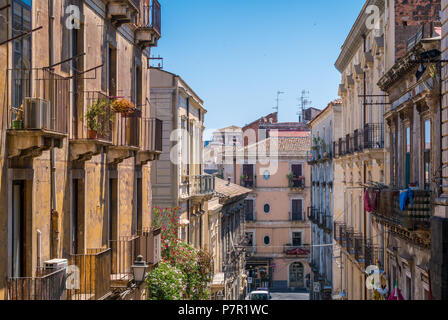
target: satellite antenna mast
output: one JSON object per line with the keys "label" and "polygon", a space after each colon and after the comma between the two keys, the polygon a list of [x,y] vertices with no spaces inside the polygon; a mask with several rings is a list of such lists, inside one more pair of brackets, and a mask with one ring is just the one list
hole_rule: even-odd
{"label": "satellite antenna mast", "polygon": [[272,109],[276,110],[277,113],[279,113],[279,109],[280,95],[283,94],[284,94],[284,92],[278,91],[277,94],[276,105],[277,106]]}
{"label": "satellite antenna mast", "polygon": [[304,113],[306,108],[312,104],[312,102],[309,97],[310,92],[306,90],[302,90],[301,95],[298,99],[299,103],[298,107],[300,108],[300,109],[297,114],[299,117],[299,123],[304,122]]}

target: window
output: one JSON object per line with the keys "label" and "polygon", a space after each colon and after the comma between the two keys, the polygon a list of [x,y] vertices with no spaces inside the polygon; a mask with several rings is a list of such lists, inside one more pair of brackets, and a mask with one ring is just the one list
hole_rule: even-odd
{"label": "window", "polygon": [[254,200],[245,200],[244,203],[245,209],[245,213],[246,221],[253,221],[255,220],[254,213]]}
{"label": "window", "polygon": [[424,137],[423,144],[424,142],[423,153],[423,161],[424,169],[423,167],[424,177],[424,186],[425,190],[429,190],[430,189],[431,181],[431,121],[427,119],[424,123]]}
{"label": "window", "polygon": [[408,127],[406,127],[406,140],[405,167],[405,187],[408,188],[410,184],[411,160],[411,129],[408,125]]}
{"label": "window", "polygon": [[411,301],[412,299],[412,279],[408,277],[406,277],[406,286],[407,300]]}
{"label": "window", "polygon": [[292,201],[292,213],[291,220],[294,221],[303,221],[303,216],[302,212],[303,208],[303,201],[300,199],[295,199],[293,200]]}
{"label": "window", "polygon": [[253,247],[254,245],[254,233],[252,232],[246,232],[247,244],[248,247]]}
{"label": "window", "polygon": [[266,246],[270,245],[270,243],[271,241],[269,236],[265,236],[264,239],[264,243]]}
{"label": "window", "polygon": [[271,210],[271,208],[269,204],[265,204],[264,207],[264,212],[267,214],[269,214]]}
{"label": "window", "polygon": [[264,172],[264,178],[265,180],[269,180],[271,176],[270,172],[267,170]]}
{"label": "window", "polygon": [[302,246],[302,233],[300,232],[293,232],[292,235],[292,244],[295,248],[296,247]]}
{"label": "window", "polygon": [[[30,33],[29,35],[19,38],[13,41],[13,67],[15,70],[13,74],[13,101],[14,107],[18,108],[22,103],[23,99],[30,96],[31,90],[30,86],[31,68],[31,41],[32,37]],[[31,1],[23,1],[15,0],[13,2],[12,13],[12,36],[16,37],[32,29],[31,16]]]}

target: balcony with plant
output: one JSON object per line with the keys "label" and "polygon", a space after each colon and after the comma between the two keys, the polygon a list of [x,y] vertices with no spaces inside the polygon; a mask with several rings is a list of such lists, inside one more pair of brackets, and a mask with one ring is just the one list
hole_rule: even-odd
{"label": "balcony with plant", "polygon": [[289,184],[289,188],[292,189],[304,189],[305,187],[305,177],[302,176],[298,177],[295,175],[296,174],[292,172],[288,174],[287,177]]}

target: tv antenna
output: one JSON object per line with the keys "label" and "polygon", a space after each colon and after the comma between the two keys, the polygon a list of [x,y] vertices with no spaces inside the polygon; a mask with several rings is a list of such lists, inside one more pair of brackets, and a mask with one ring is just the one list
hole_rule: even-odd
{"label": "tv antenna", "polygon": [[280,99],[280,95],[284,94],[284,92],[278,91],[277,94],[276,103],[276,107],[272,108],[275,110],[276,110],[277,114],[279,111],[279,105]]}
{"label": "tv antenna", "polygon": [[299,121],[300,123],[303,122],[305,109],[312,104],[312,102],[309,97],[310,92],[306,90],[302,90],[301,95],[298,99],[299,103],[298,107],[300,108],[297,114],[299,117]]}

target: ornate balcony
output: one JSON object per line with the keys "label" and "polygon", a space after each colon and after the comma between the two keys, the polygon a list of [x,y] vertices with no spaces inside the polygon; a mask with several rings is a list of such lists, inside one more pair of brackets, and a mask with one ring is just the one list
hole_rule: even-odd
{"label": "ornate balcony", "polygon": [[137,18],[137,14],[139,13],[141,0],[107,0],[107,16],[117,28],[123,24],[130,23],[134,22]]}
{"label": "ornate balcony", "polygon": [[302,246],[294,246],[290,244],[288,244],[284,246],[283,251],[284,254],[289,257],[307,257],[310,253],[309,246],[306,245]]}
{"label": "ornate balcony", "polygon": [[135,32],[135,36],[137,44],[144,48],[157,46],[158,41],[161,37],[161,7],[160,3],[156,0],[142,0],[141,5],[140,12],[137,23],[137,28]]}
{"label": "ornate balcony", "polygon": [[10,101],[7,117],[7,135],[8,157],[12,159],[16,158],[21,159],[38,157],[45,151],[54,148],[62,148],[64,139],[68,133],[68,112],[70,85],[70,80],[45,69],[13,69],[7,71],[8,80],[11,84],[11,103]]}
{"label": "ornate balcony", "polygon": [[185,177],[185,181],[181,187],[181,198],[186,199],[192,198],[193,200],[198,199],[198,200],[210,198],[214,195],[215,191],[215,177],[210,175],[200,175],[196,176],[189,176]]}
{"label": "ornate balcony", "polygon": [[382,223],[391,225],[395,225],[410,231],[421,230],[429,230],[430,226],[430,220],[432,216],[431,191],[423,190],[413,190],[413,205],[408,202],[403,211],[400,208],[399,195],[399,191],[387,190],[383,190],[377,194],[376,207],[373,213],[378,219]]}

